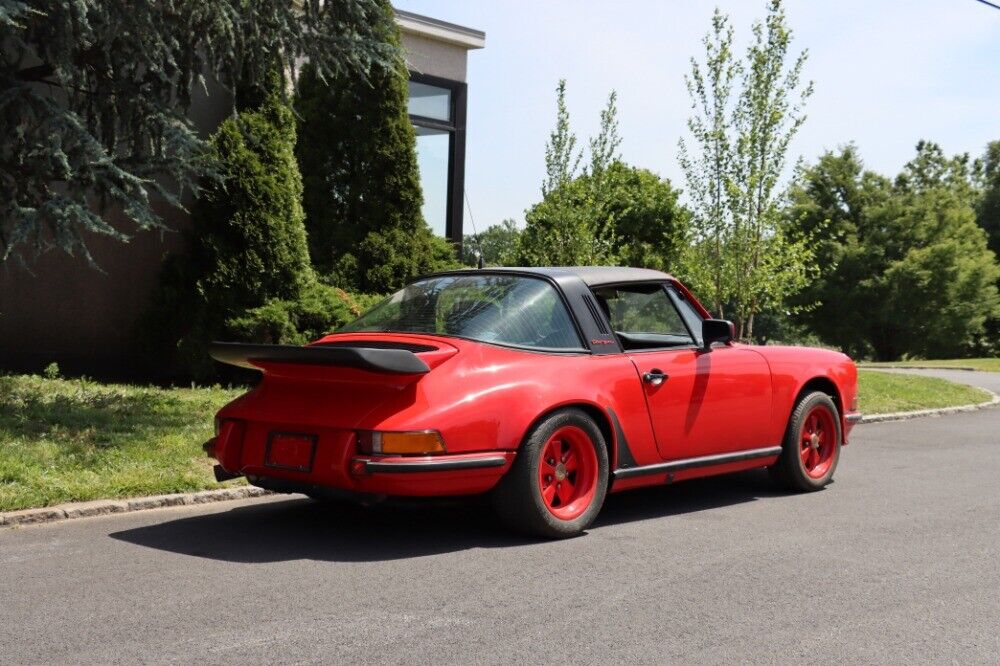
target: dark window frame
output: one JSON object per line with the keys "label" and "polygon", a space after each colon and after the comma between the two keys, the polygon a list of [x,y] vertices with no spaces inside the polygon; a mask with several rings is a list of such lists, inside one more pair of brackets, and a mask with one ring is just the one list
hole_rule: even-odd
{"label": "dark window frame", "polygon": [[606,317],[611,328],[612,333],[625,354],[638,354],[654,352],[660,352],[690,350],[700,349],[698,342],[700,336],[694,334],[688,323],[680,312],[675,300],[675,296],[671,293],[672,283],[668,281],[653,281],[644,282],[637,281],[605,283],[589,285],[589,291],[596,298],[596,290],[607,287],[618,288],[626,290],[630,287],[658,286],[665,294],[667,302],[675,311],[681,323],[689,333],[693,343],[689,345],[675,345],[634,349],[628,349],[622,342],[618,333],[609,317]]}
{"label": "dark window frame", "polygon": [[445,237],[452,242],[460,254],[463,235],[463,223],[466,138],[467,83],[421,73],[410,70],[409,81],[443,88],[450,91],[450,122],[411,114],[408,116],[414,126],[449,132],[449,159],[447,181]]}

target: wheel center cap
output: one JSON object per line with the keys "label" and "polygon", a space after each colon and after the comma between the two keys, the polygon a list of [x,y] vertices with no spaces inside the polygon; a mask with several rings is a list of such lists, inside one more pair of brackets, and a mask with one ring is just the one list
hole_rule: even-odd
{"label": "wheel center cap", "polygon": [[560,463],[555,467],[555,477],[557,481],[563,481],[567,477],[567,473],[565,465],[566,464]]}
{"label": "wheel center cap", "polygon": [[810,437],[810,445],[815,449],[819,449],[819,437],[817,433],[813,433]]}

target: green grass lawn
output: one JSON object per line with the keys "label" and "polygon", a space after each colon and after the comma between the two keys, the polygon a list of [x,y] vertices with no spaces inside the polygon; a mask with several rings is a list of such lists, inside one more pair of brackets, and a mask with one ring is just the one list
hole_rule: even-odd
{"label": "green grass lawn", "polygon": [[[35,376],[0,376],[0,511],[101,498],[115,498],[188,491],[219,487],[211,473],[212,461],[201,451],[201,444],[212,435],[214,412],[242,391],[235,389],[205,388],[159,388],[97,383],[86,379],[52,379]],[[859,373],[861,411],[870,414],[983,402],[988,396],[979,390],[938,379],[863,371]]]}
{"label": "green grass lawn", "polygon": [[859,370],[859,407],[863,414],[878,414],[962,405],[983,402],[989,399],[989,395],[980,389],[936,378],[880,372],[872,370]]}
{"label": "green grass lawn", "polygon": [[923,367],[946,368],[971,368],[979,371],[996,372],[1000,372],[1000,358],[974,358],[970,359],[928,360],[914,360],[886,363],[865,363],[866,366],[875,367],[910,367],[914,366]]}
{"label": "green grass lawn", "polygon": [[170,389],[97,383],[89,380],[48,379],[37,376],[0,376],[0,511],[51,505],[69,501],[149,495],[219,487],[212,474],[212,461],[204,455],[200,445],[212,436],[214,412],[241,391],[216,388]]}

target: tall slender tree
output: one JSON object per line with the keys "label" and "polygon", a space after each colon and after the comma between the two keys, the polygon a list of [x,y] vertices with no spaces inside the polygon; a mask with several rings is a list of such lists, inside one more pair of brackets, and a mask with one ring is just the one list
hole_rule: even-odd
{"label": "tall slender tree", "polygon": [[602,173],[613,163],[621,160],[620,146],[622,141],[619,128],[617,102],[617,92],[613,90],[609,95],[606,107],[601,111],[599,133],[589,140],[590,154],[589,174],[596,176]]}
{"label": "tall slender tree", "polygon": [[561,78],[556,89],[556,100],[557,108],[556,125],[551,133],[545,149],[545,156],[546,176],[542,185],[542,193],[543,197],[554,191],[564,184],[572,180],[577,174],[583,154],[576,149],[577,138],[570,128],[569,113],[565,102],[566,86],[566,80]]}
{"label": "tall slender tree", "polygon": [[803,103],[812,94],[812,84],[802,82],[802,70],[808,54],[804,51],[793,57],[790,52],[792,32],[788,27],[781,0],[770,0],[766,18],[752,26],[753,39],[742,60],[737,60],[732,48],[733,32],[726,17],[717,10],[705,41],[706,57],[703,65],[694,60],[687,82],[695,112],[688,124],[698,152],[694,156],[682,140],[680,158],[694,202],[697,235],[693,255],[695,281],[708,290],[713,308],[721,315],[728,306],[737,322],[739,337],[752,338],[754,316],[763,309],[776,306],[806,285],[810,272],[810,249],[806,240],[790,236],[780,209],[787,186],[781,182],[786,168],[789,145],[804,121]]}
{"label": "tall slender tree", "polygon": [[733,31],[728,18],[717,8],[713,14],[711,29],[702,41],[705,51],[704,64],[691,57],[691,72],[684,78],[694,112],[686,122],[696,148],[690,149],[683,136],[679,142],[679,161],[688,183],[688,196],[692,204],[694,244],[687,270],[689,279],[719,317],[724,317],[735,279],[732,262],[728,260],[733,232],[733,224],[727,203],[734,158],[732,141],[731,112],[733,89],[742,68],[732,52]]}

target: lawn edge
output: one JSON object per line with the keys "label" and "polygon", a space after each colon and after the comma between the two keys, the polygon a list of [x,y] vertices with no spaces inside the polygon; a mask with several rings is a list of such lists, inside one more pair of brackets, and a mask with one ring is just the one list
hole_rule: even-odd
{"label": "lawn edge", "polygon": [[920,370],[943,370],[948,371],[952,370],[972,372],[987,372],[974,367],[964,366],[921,365],[887,364],[858,364],[857,369],[874,370],[876,371],[888,369],[895,370],[905,370],[909,369]]}
{"label": "lawn edge", "polygon": [[991,399],[980,403],[972,403],[965,405],[926,409],[910,411],[868,415],[863,415],[860,424],[905,420],[924,417],[939,416],[956,413],[971,412],[1000,405],[1000,395],[988,389],[979,386],[975,387],[991,396]]}
{"label": "lawn edge", "polygon": [[145,496],[122,499],[106,499],[66,503],[48,507],[32,508],[8,512],[0,512],[0,528],[8,528],[115,514],[149,510],[177,506],[187,506],[208,503],[246,499],[270,495],[272,491],[250,486],[161,495]]}

